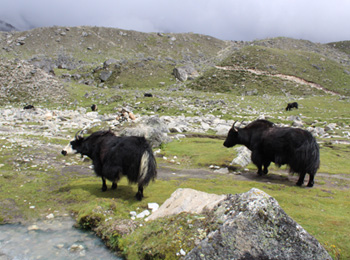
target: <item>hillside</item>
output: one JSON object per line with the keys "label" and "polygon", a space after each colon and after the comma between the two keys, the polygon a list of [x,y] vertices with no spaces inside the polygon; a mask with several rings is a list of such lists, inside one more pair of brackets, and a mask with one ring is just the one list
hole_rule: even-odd
{"label": "hillside", "polygon": [[[285,38],[277,38],[246,42],[223,41],[209,36],[190,33],[180,34],[143,33],[112,28],[90,27],[52,27],[48,28],[38,28],[23,32],[1,32],[0,37],[0,54],[2,58],[2,72],[7,75],[5,63],[9,60],[24,60],[35,67],[43,70],[52,75],[65,86],[73,102],[79,93],[89,91],[98,86],[98,92],[103,88],[130,90],[178,89],[182,87],[200,90],[229,93],[236,95],[258,95],[262,94],[283,95],[321,95],[326,93],[322,89],[342,95],[350,96],[350,58],[345,48],[341,48],[336,44],[316,44],[308,41]],[[201,76],[191,81],[182,82],[176,81],[172,70],[185,65],[190,67]],[[293,76],[321,86],[317,89],[292,81],[273,76],[277,74]],[[258,75],[247,71],[247,69],[264,71]],[[26,94],[21,91],[21,96],[17,100],[24,102]],[[214,66],[235,68],[228,70],[221,70]],[[40,101],[31,98],[33,104]],[[3,85],[7,85],[7,80],[3,80]],[[15,95],[12,88],[11,95]]]}

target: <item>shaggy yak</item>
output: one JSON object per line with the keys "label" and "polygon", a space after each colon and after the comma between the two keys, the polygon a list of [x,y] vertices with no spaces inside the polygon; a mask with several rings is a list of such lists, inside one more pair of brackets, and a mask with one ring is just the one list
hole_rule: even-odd
{"label": "shaggy yak", "polygon": [[290,111],[293,107],[294,108],[298,109],[298,103],[296,102],[292,102],[294,103],[288,103],[286,109],[286,111]]}
{"label": "shaggy yak", "polygon": [[248,149],[252,151],[251,158],[252,162],[258,167],[258,175],[267,174],[270,163],[273,162],[279,166],[286,164],[290,166],[290,172],[299,174],[299,179],[295,185],[301,186],[304,182],[305,175],[308,173],[310,177],[307,186],[311,188],[314,184],[314,178],[320,164],[319,153],[319,147],[315,139],[310,132],[298,128],[282,127],[276,127],[273,123],[266,120],[256,120],[249,124],[243,128],[236,128],[233,124],[224,143],[224,147],[232,147],[238,144],[245,145]]}
{"label": "shaggy yak", "polygon": [[[77,153],[87,156],[92,159],[95,173],[102,178],[102,191],[107,191],[106,179],[112,182],[112,189],[117,189],[117,183],[122,176],[126,175],[130,183],[138,183],[138,191],[136,194],[136,198],[141,201],[143,197],[143,188],[148,185],[150,181],[155,179],[157,174],[157,167],[153,152],[150,146],[144,137],[129,136],[121,137],[117,137],[112,131],[97,131],[87,137],[82,137],[77,133],[74,140],[70,142],[71,148]],[[63,150],[62,154],[67,154],[67,151]]]}

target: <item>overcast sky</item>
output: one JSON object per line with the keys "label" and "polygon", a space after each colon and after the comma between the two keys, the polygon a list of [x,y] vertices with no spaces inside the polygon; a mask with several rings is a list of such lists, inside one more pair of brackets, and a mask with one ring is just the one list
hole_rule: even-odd
{"label": "overcast sky", "polygon": [[110,27],[147,32],[169,32],[180,33],[191,32],[209,35],[225,40],[242,40],[247,41],[272,37],[283,36],[323,43],[346,40],[350,40],[350,0],[176,0],[93,0],[0,0],[0,19],[22,30],[46,26],[74,26],[85,25]]}

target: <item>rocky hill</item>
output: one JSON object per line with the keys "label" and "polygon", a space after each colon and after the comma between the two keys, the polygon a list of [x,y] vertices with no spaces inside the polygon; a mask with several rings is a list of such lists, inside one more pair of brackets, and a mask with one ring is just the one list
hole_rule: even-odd
{"label": "rocky hill", "polygon": [[[350,57],[344,44],[318,44],[308,41],[285,38],[275,38],[248,42],[224,41],[208,36],[190,33],[182,34],[143,33],[112,28],[90,27],[50,27],[21,32],[1,32],[0,37],[0,47],[2,78],[2,98],[8,98],[11,94],[11,101],[17,100],[22,103],[29,100],[35,103],[40,103],[40,99],[32,98],[45,93],[40,91],[33,95],[26,96],[22,88],[18,89],[18,98],[15,89],[19,86],[33,83],[25,76],[22,81],[20,75],[12,75],[22,84],[15,84],[3,76],[15,72],[8,69],[15,63],[26,63],[36,69],[41,69],[52,77],[44,76],[40,80],[53,79],[65,86],[64,90],[56,91],[56,85],[48,81],[45,88],[48,92],[60,93],[59,101],[63,95],[72,102],[81,98],[81,94],[95,88],[93,92],[101,92],[101,89],[145,90],[178,90],[182,88],[213,92],[225,92],[237,95],[259,95],[263,94],[280,95],[321,95],[331,93],[350,96]],[[314,88],[308,83],[316,84],[319,88]],[[296,80],[288,78],[292,75]],[[111,98],[107,94],[106,99]]]}

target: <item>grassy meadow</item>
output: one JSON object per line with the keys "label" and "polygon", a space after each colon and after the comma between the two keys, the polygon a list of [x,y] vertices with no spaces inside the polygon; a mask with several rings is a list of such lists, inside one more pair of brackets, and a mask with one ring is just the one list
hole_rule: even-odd
{"label": "grassy meadow", "polygon": [[[138,187],[129,184],[125,178],[118,183],[118,189],[113,191],[109,188],[106,192],[101,192],[101,179],[96,177],[90,167],[91,162],[78,156],[63,157],[59,152],[70,141],[62,135],[55,136],[45,135],[46,128],[30,121],[22,122],[0,122],[0,224],[35,221],[44,218],[51,213],[57,216],[71,216],[77,219],[77,227],[94,230],[111,249],[120,251],[121,255],[128,259],[174,259],[181,248],[187,252],[217,226],[210,212],[195,215],[185,214],[148,222],[138,219],[131,221],[130,211],[143,212],[149,202],[163,203],[177,188],[190,188],[214,194],[235,194],[249,191],[253,187],[264,191],[275,198],[284,210],[323,245],[334,259],[350,259],[350,143],[350,98],[350,66],[338,49],[348,53],[348,42],[333,44],[337,49],[333,49],[329,46],[285,38],[268,39],[249,43],[237,43],[221,41],[211,37],[194,34],[148,34],[109,28],[87,27],[68,28],[55,27],[36,29],[26,32],[15,32],[10,35],[0,34],[2,62],[6,59],[65,59],[78,64],[75,69],[54,68],[55,77],[69,80],[63,83],[68,94],[66,98],[57,102],[29,100],[37,107],[48,109],[73,110],[84,108],[89,112],[91,104],[98,104],[100,114],[115,114],[118,109],[128,106],[137,117],[146,115],[203,117],[211,115],[224,120],[252,121],[261,116],[276,123],[291,125],[296,117],[302,120],[305,128],[325,127],[332,122],[338,126],[332,130],[327,130],[328,136],[316,138],[320,145],[321,166],[315,178],[314,188],[295,187],[297,176],[289,176],[286,167],[279,168],[271,164],[269,175],[257,178],[255,165],[250,164],[243,169],[236,165],[226,174],[215,174],[208,166],[227,167],[236,155],[234,148],[227,149],[223,145],[223,137],[216,136],[213,129],[201,137],[196,133],[185,133],[189,136],[161,145],[157,160],[159,172],[172,171],[171,177],[159,174],[159,178],[145,189],[145,198],[140,203],[134,197]],[[184,82],[177,81],[172,73],[173,69],[190,62],[201,73],[197,79]],[[295,76],[323,86],[338,95],[327,95],[321,90],[292,81],[270,76],[277,73]],[[20,108],[29,101],[25,93],[20,93],[10,103],[10,97],[0,95],[0,109],[11,106]],[[269,72],[263,76],[243,71],[233,71],[218,69],[212,65],[225,66],[235,66]],[[113,73],[105,83],[99,80],[100,72],[108,69]],[[37,135],[27,134],[21,129],[25,125],[40,129]],[[299,102],[299,110],[284,111],[288,102]],[[23,36],[27,37],[24,45],[5,45]],[[103,63],[110,58],[117,59],[117,65],[105,69]],[[2,67],[4,76],[12,66],[6,64]],[[65,136],[72,135],[79,130],[73,127]],[[30,84],[30,71],[22,80]],[[84,82],[72,79],[75,74],[79,74]],[[180,176],[183,171],[193,172],[193,175]],[[153,98],[145,98],[143,93],[153,93]],[[92,80],[94,84],[86,85],[83,80]]]}

